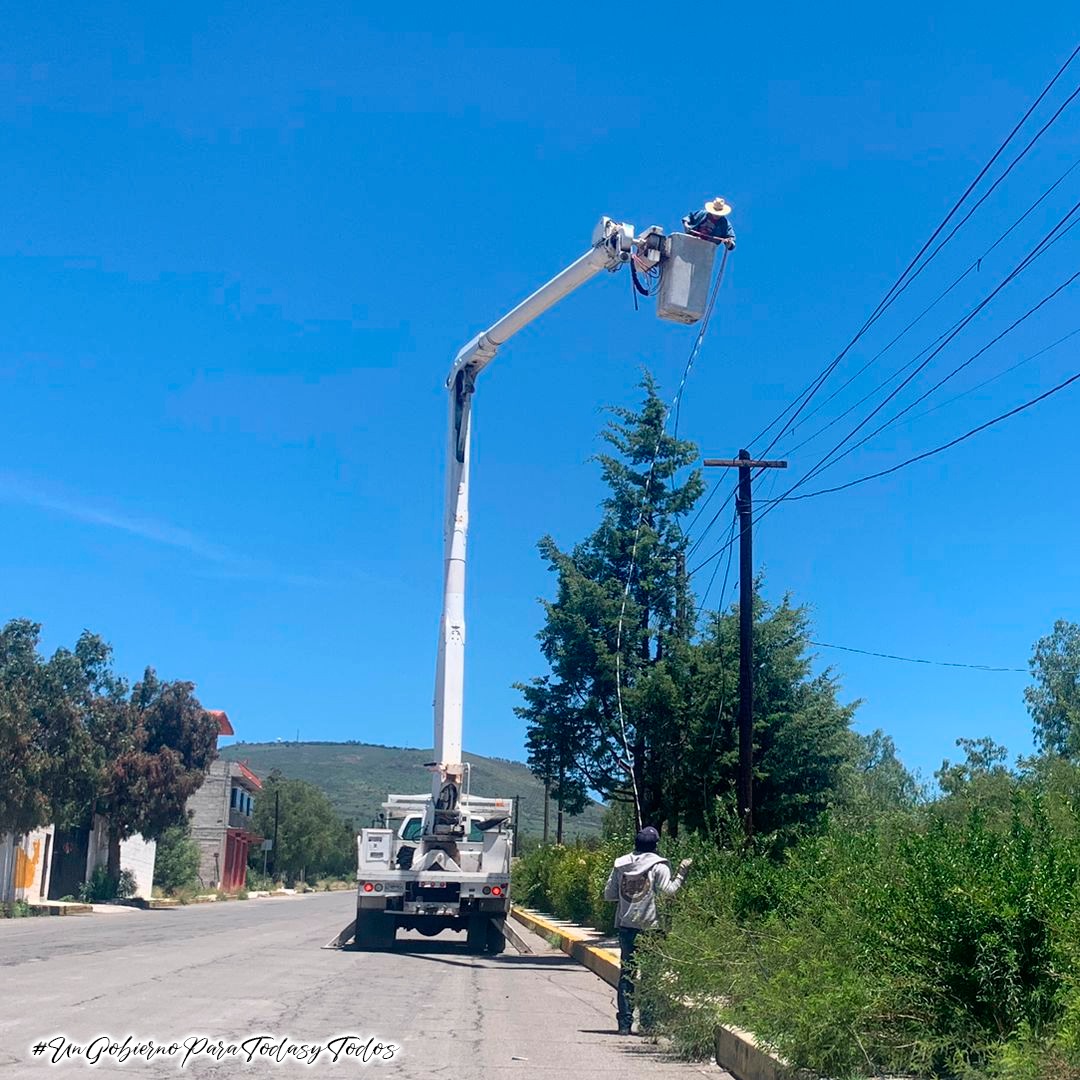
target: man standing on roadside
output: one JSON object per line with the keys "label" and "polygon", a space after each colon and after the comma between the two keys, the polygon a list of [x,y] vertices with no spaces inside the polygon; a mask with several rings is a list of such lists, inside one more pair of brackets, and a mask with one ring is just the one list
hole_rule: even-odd
{"label": "man standing on roadside", "polygon": [[673,878],[669,862],[657,853],[660,832],[650,825],[636,833],[634,852],[617,858],[604,890],[604,899],[618,903],[615,922],[620,942],[621,966],[617,993],[618,1007],[618,1034],[631,1035],[636,970],[634,960],[638,935],[643,931],[653,930],[658,924],[656,897],[659,893],[672,895],[680,889],[692,863],[690,859],[683,860]]}

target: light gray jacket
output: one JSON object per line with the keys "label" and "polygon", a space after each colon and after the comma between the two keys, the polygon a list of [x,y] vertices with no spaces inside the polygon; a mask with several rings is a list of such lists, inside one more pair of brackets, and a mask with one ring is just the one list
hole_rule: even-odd
{"label": "light gray jacket", "polygon": [[604,890],[604,899],[618,902],[615,924],[617,928],[651,929],[657,925],[656,896],[660,893],[671,895],[678,891],[684,880],[682,874],[672,875],[670,863],[654,852],[638,853],[634,852],[620,857],[616,860]]}

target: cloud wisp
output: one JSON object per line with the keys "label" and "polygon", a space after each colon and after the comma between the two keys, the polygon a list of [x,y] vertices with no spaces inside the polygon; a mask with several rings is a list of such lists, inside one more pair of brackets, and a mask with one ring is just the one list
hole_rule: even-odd
{"label": "cloud wisp", "polygon": [[328,583],[311,575],[280,572],[268,564],[237,553],[182,527],[155,519],[108,510],[77,499],[48,492],[13,477],[0,475],[0,500],[30,506],[87,524],[120,531],[154,543],[184,551],[200,559],[217,564],[222,569],[216,576],[233,579],[265,579],[288,585],[303,586],[320,586]]}

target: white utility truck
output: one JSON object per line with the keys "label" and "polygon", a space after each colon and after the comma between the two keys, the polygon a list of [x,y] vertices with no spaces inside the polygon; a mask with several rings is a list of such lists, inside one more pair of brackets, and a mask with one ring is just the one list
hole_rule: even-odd
{"label": "white utility truck", "polygon": [[512,804],[510,799],[477,796],[471,792],[468,766],[462,762],[462,723],[465,635],[465,574],[468,513],[471,406],[477,377],[508,339],[573,290],[604,270],[614,272],[633,258],[635,271],[660,270],[658,315],[675,322],[695,323],[705,311],[715,251],[713,243],[684,234],[667,236],[656,226],[635,238],[633,226],[602,218],[594,231],[592,247],[581,257],[460,350],[448,375],[449,415],[445,496],[443,605],[437,657],[434,708],[434,761],[427,766],[433,774],[430,794],[390,795],[383,805],[385,827],[364,829],[359,837],[357,918],[330,945],[369,949],[391,948],[398,928],[414,929],[431,936],[445,929],[465,930],[470,951],[502,952],[505,942],[503,928],[510,906],[512,839],[511,834]]}

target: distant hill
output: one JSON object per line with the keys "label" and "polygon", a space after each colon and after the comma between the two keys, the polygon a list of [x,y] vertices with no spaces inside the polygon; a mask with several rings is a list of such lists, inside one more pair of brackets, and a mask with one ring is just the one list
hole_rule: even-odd
{"label": "distant hill", "polygon": [[[402,748],[351,742],[237,743],[221,748],[222,758],[245,762],[259,776],[264,777],[277,768],[287,777],[309,781],[323,790],[340,814],[361,828],[370,824],[388,793],[427,793],[430,788],[430,773],[421,766],[432,759],[431,749]],[[543,825],[543,787],[523,763],[465,754],[465,760],[472,765],[471,790],[480,795],[521,798],[519,827],[522,834],[541,836]],[[603,806],[594,802],[579,816],[566,819],[565,832],[568,838],[599,835]],[[550,811],[550,831],[554,838],[556,809],[553,804]]]}

